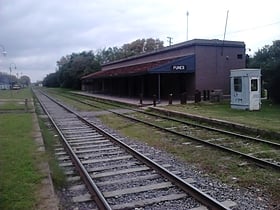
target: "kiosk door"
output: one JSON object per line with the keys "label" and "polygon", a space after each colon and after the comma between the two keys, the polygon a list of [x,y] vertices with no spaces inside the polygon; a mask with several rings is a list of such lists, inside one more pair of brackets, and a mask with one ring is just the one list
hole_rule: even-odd
{"label": "kiosk door", "polygon": [[249,110],[259,110],[260,108],[260,101],[261,97],[260,90],[260,79],[257,77],[251,77],[250,80],[250,97]]}

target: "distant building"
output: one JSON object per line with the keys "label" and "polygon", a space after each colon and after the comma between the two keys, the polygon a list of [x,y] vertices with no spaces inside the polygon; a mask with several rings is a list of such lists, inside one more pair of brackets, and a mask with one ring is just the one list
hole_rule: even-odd
{"label": "distant building", "polygon": [[0,90],[6,90],[10,89],[10,85],[6,83],[0,83]]}
{"label": "distant building", "polygon": [[230,69],[245,68],[245,43],[237,41],[208,40],[202,39],[195,39],[189,41],[166,47],[156,51],[104,64],[101,71],[87,75],[82,78],[82,90],[97,93],[108,94],[123,97],[137,97],[141,94],[145,97],[151,97],[156,94],[159,98],[167,98],[171,92],[175,98],[179,98],[182,93],[186,93],[189,97],[193,97],[196,90],[201,91],[219,89],[225,94],[229,94],[230,90]]}
{"label": "distant building", "polygon": [[10,89],[10,81],[8,75],[4,73],[0,72],[0,90],[5,90]]}

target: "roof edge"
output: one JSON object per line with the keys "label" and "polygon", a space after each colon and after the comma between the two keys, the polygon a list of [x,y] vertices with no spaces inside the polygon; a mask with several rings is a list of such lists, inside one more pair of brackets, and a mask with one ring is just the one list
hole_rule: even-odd
{"label": "roof edge", "polygon": [[103,64],[102,63],[102,67],[120,63],[132,60],[139,58],[147,57],[153,55],[164,52],[169,51],[170,51],[186,47],[195,46],[216,46],[231,47],[235,46],[236,47],[245,47],[245,43],[242,41],[235,41],[214,39],[195,39],[191,40],[183,42],[169,46],[150,52],[145,53],[138,55],[133,56],[115,61],[110,62]]}

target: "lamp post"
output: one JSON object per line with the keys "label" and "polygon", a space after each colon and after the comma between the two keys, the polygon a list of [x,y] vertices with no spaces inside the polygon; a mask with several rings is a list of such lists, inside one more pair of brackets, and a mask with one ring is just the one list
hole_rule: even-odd
{"label": "lamp post", "polygon": [[12,65],[14,65],[14,69],[16,70],[16,64],[15,63],[11,63],[9,68],[10,72],[10,90],[12,90],[12,79],[11,75],[12,71]]}
{"label": "lamp post", "polygon": [[[7,53],[4,46],[2,44],[0,44],[0,48],[2,51],[3,56],[6,56]],[[7,86],[5,85],[5,86]],[[7,88],[5,87],[5,88]]]}

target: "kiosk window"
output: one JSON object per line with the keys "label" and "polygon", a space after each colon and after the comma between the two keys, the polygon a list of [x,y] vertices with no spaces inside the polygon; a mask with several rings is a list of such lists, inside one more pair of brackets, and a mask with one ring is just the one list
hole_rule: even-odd
{"label": "kiosk window", "polygon": [[256,79],[252,79],[251,82],[251,91],[258,91],[258,80]]}
{"label": "kiosk window", "polygon": [[235,77],[234,80],[234,91],[238,92],[242,92],[242,78],[240,77]]}

